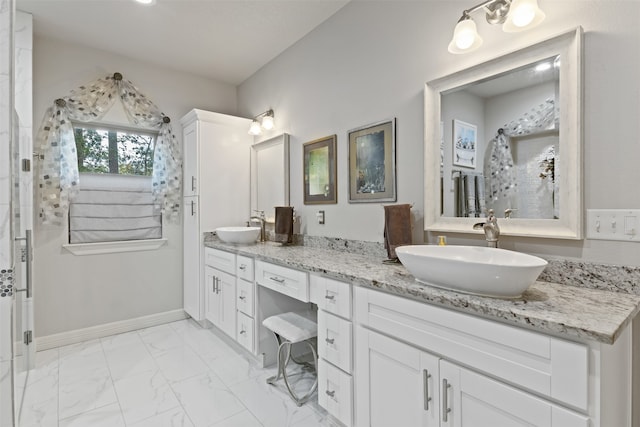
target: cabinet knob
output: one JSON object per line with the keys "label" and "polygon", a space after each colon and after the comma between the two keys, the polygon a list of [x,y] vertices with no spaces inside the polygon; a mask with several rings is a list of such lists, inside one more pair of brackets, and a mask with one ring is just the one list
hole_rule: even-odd
{"label": "cabinet knob", "polygon": [[335,394],[335,390],[331,391],[327,390],[325,392],[329,397],[333,398]]}
{"label": "cabinet knob", "polygon": [[334,338],[328,339],[330,338],[326,338],[325,341],[329,344],[333,344],[335,340]]}
{"label": "cabinet knob", "polygon": [[329,300],[334,300],[335,298],[335,296],[333,295],[327,295],[329,294],[325,295],[325,298]]}
{"label": "cabinet knob", "polygon": [[243,264],[239,266],[239,270],[244,271],[246,270],[246,266],[247,265]]}
{"label": "cabinet knob", "polygon": [[246,297],[242,295],[238,297],[240,300],[245,300],[246,298]]}

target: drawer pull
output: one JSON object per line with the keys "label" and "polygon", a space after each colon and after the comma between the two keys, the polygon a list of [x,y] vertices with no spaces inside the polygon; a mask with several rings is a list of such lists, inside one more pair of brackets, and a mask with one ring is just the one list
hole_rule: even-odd
{"label": "drawer pull", "polygon": [[245,271],[247,267],[246,264],[243,264],[239,266],[239,268],[241,271]]}
{"label": "drawer pull", "polygon": [[333,344],[335,340],[334,338],[325,338],[325,341],[329,344]]}
{"label": "drawer pull", "polygon": [[448,379],[443,379],[442,382],[442,421],[446,423],[448,422],[448,415],[451,411],[451,408],[449,408],[448,399],[448,389],[451,387],[447,380]]}
{"label": "drawer pull", "polygon": [[270,277],[270,280],[277,282],[277,283],[281,283],[281,284],[285,282],[285,279],[277,277]]}
{"label": "drawer pull", "polygon": [[245,300],[246,298],[246,296],[239,296],[238,298],[241,300]]}
{"label": "drawer pull", "polygon": [[424,405],[424,409],[425,411],[429,411],[429,404],[432,400],[432,399],[429,395],[429,388],[428,381],[431,376],[426,368],[423,371],[423,385]]}
{"label": "drawer pull", "polygon": [[324,297],[329,300],[334,300],[335,298],[335,296],[333,295],[328,295],[328,294]]}
{"label": "drawer pull", "polygon": [[245,331],[244,329],[239,332],[241,334],[246,334],[246,329]]}
{"label": "drawer pull", "polygon": [[333,398],[335,394],[335,390],[333,391],[326,390],[325,392],[329,397]]}

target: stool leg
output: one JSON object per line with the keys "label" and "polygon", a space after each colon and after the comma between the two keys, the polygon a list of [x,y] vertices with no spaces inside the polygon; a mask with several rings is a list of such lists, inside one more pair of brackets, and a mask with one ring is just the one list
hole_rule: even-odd
{"label": "stool leg", "polygon": [[[288,364],[290,358],[288,358],[283,368],[282,374],[286,386],[288,391],[295,403],[299,406],[307,402],[314,392],[316,391],[318,383],[317,374],[317,355],[315,349],[310,341],[305,341],[311,349],[313,357],[313,363],[315,379],[313,384],[309,391],[302,397],[298,397],[291,387],[288,378],[286,371],[286,367]],[[289,356],[290,354],[290,346],[289,347]]]}
{"label": "stool leg", "polygon": [[277,361],[277,371],[275,376],[269,377],[266,381],[267,383],[272,385],[280,379],[289,356],[290,350],[286,352],[287,356],[283,359],[283,350],[285,347],[290,348],[290,343],[281,339],[279,335],[274,333],[276,340],[278,344]]}

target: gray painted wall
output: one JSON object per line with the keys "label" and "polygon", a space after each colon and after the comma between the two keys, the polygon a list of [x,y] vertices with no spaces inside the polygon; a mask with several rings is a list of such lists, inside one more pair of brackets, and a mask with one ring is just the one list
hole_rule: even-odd
{"label": "gray painted wall", "polygon": [[[636,190],[640,177],[640,146],[637,136],[640,132],[640,29],[636,24],[640,16],[640,1],[546,1],[538,2],[548,16],[540,26],[524,33],[508,34],[486,23],[481,15],[476,21],[485,44],[477,51],[463,56],[449,54],[446,48],[462,9],[472,6],[474,2],[450,1],[353,1],[291,48],[283,53],[240,86],[238,92],[239,113],[248,116],[273,107],[278,131],[291,133],[291,200],[302,220],[302,230],[307,234],[382,242],[383,209],[380,204],[349,204],[347,196],[347,133],[349,129],[391,117],[397,117],[397,157],[398,203],[414,203],[414,242],[434,241],[435,237],[423,232],[423,89],[426,82],[580,26],[585,30],[584,47],[584,188],[585,208],[640,208],[640,193]],[[335,133],[338,137],[338,205],[304,206],[302,200],[302,143]],[[617,264],[640,265],[640,245],[636,243],[522,238],[503,238],[501,247],[532,253]],[[480,236],[450,235],[449,244],[483,244]],[[317,209],[326,210],[326,225],[319,225],[314,221]]]}
{"label": "gray painted wall", "polygon": [[[135,252],[86,256],[75,256],[60,247],[66,242],[66,229],[38,226],[35,230],[35,269],[34,273],[35,325],[36,336],[45,336],[182,308],[182,224],[164,224],[164,236],[169,239],[167,245],[156,251]],[[178,139],[182,140],[182,129],[178,120],[194,107],[225,113],[234,113],[236,108],[236,88],[191,75],[162,69],[128,58],[36,37],[34,49],[34,123],[36,128],[40,126],[44,112],[50,103],[81,85],[115,72],[120,72],[143,92],[167,115],[172,119],[173,129]],[[117,105],[113,109],[120,109],[111,118],[124,117],[121,106]]]}

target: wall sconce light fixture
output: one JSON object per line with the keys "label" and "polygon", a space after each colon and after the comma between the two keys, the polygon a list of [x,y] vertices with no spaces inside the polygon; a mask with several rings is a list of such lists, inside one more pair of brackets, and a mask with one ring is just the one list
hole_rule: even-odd
{"label": "wall sconce light fixture", "polygon": [[249,129],[248,133],[251,135],[257,135],[261,134],[263,128],[267,130],[270,130],[274,128],[274,110],[270,109],[254,117]]}
{"label": "wall sconce light fixture", "polygon": [[538,7],[537,0],[488,0],[471,8],[463,11],[462,16],[455,27],[453,37],[448,47],[449,52],[456,54],[460,54],[470,52],[480,47],[483,41],[477,31],[476,25],[470,15],[479,10],[484,9],[487,22],[491,24],[502,24],[502,28],[504,32],[517,32],[526,30],[536,26],[546,17],[543,11]]}

